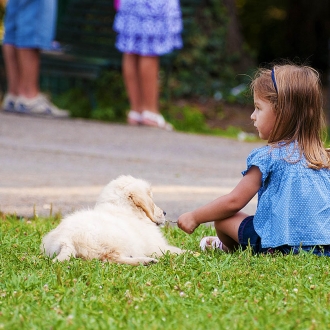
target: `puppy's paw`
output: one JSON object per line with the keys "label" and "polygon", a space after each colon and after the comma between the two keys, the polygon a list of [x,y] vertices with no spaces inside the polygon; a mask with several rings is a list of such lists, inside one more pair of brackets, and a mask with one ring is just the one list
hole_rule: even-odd
{"label": "puppy's paw", "polygon": [[154,258],[147,258],[149,257],[145,258],[146,259],[143,263],[143,265],[147,266],[148,265],[158,263],[158,260]]}
{"label": "puppy's paw", "polygon": [[59,255],[55,257],[52,261],[53,263],[66,261],[67,260],[69,261],[71,256],[67,256]]}

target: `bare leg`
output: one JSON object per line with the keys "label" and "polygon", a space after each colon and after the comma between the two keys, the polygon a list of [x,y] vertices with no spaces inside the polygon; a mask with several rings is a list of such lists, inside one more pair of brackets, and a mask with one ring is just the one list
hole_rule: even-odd
{"label": "bare leg", "polygon": [[23,96],[27,98],[32,98],[36,96],[39,92],[39,83],[40,61],[40,51],[37,49],[32,49],[22,48],[17,50],[18,58],[20,73],[20,77],[18,89],[18,93]]}
{"label": "bare leg", "polygon": [[155,113],[159,113],[158,107],[159,87],[158,79],[159,65],[159,57],[155,56],[139,56],[139,75],[141,84],[142,94],[143,97],[142,102],[143,110],[148,110]]}
{"label": "bare leg", "polygon": [[123,59],[122,66],[123,74],[126,90],[128,94],[131,109],[141,113],[143,109],[142,102],[140,86],[140,82],[138,70],[139,59],[139,55],[133,54],[123,53]]}
{"label": "bare leg", "polygon": [[[172,126],[164,120],[163,116],[159,112],[158,102],[159,94],[158,72],[159,72],[159,56],[142,56],[134,54],[130,54],[124,53],[123,58],[123,74],[126,88],[130,102],[131,110],[128,115],[128,123],[132,125],[136,125],[140,124],[162,128],[168,130],[172,130]],[[136,111],[139,113],[132,113]]]}
{"label": "bare leg", "polygon": [[241,222],[249,215],[242,212],[239,212],[232,217],[219,221],[215,221],[214,224],[217,234],[217,235],[224,245],[224,250],[227,251],[233,251],[239,247],[238,230],[241,223]]}
{"label": "bare leg", "polygon": [[12,94],[17,96],[19,92],[18,90],[19,80],[19,75],[18,56],[16,47],[12,45],[6,44],[4,44],[2,48],[5,65],[7,82],[8,86],[8,93]]}
{"label": "bare leg", "polygon": [[[50,103],[46,97],[39,95],[40,91],[39,83],[40,67],[40,49],[24,48],[18,48],[12,45],[6,44],[3,47],[3,53],[5,62],[7,83],[8,83],[8,93],[5,95],[2,106],[5,111],[17,111],[22,113],[56,117],[68,117],[68,112],[60,109]],[[11,96],[15,96],[15,99]]]}

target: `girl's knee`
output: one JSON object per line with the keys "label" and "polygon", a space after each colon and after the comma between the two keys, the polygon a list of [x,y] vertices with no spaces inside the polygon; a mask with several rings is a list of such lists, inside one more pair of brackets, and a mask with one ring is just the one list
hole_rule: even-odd
{"label": "girl's knee", "polygon": [[214,222],[214,226],[216,230],[219,237],[224,235],[229,237],[238,242],[238,231],[242,221],[249,215],[242,212],[238,212],[233,216],[223,220],[216,221]]}

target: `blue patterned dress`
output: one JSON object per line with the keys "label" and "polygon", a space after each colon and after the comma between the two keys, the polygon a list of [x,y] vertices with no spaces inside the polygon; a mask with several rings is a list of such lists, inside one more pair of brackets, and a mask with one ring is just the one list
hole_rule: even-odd
{"label": "blue patterned dress", "polygon": [[182,25],[181,13],[179,0],[121,0],[119,9],[116,15],[114,23],[114,30],[118,33],[116,43],[116,48],[122,52],[142,55],[153,56],[163,55],[177,49],[182,48],[182,41],[181,37]]}

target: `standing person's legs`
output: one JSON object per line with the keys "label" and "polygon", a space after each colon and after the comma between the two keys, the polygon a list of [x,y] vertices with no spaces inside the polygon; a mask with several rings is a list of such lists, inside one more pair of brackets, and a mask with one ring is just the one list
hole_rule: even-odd
{"label": "standing person's legs", "polygon": [[141,90],[143,99],[143,110],[147,110],[155,113],[159,113],[158,107],[159,87],[158,79],[159,65],[159,56],[139,56],[139,74],[141,86]]}
{"label": "standing person's legs", "polygon": [[40,59],[40,51],[37,49],[19,48],[21,49],[17,49],[19,67],[20,71],[20,78],[18,87],[18,91],[19,95],[28,98],[34,98],[40,93],[39,86]]}
{"label": "standing person's legs", "polygon": [[159,57],[155,56],[141,56],[136,54],[124,53],[123,56],[122,66],[123,74],[126,90],[128,94],[131,110],[129,111],[127,120],[129,124],[136,125],[143,124],[149,126],[153,126],[169,130],[173,127],[165,121],[163,117],[159,112],[158,106],[159,90],[158,76],[159,68]]}
{"label": "standing person's legs", "polygon": [[38,49],[21,49],[9,44],[6,44],[2,46],[5,65],[8,90],[8,94],[15,96],[22,96],[28,98],[35,98],[39,93],[39,83],[40,53]]}
{"label": "standing person's legs", "polygon": [[141,113],[143,109],[142,106],[142,101],[140,85],[138,65],[139,63],[139,55],[133,54],[125,53],[123,54],[122,67],[124,81],[130,104],[131,110],[137,111],[137,112]]}
{"label": "standing person's legs", "polygon": [[2,47],[3,54],[5,66],[6,75],[7,81],[7,85],[8,93],[17,96],[19,92],[18,90],[19,82],[19,70],[18,59],[17,50],[15,46],[8,44],[4,44]]}
{"label": "standing person's legs", "polygon": [[15,16],[16,25],[15,30],[15,45],[17,49],[19,70],[19,95],[24,98],[31,99],[37,96],[40,91],[39,83],[40,65],[40,50],[45,49],[49,49],[54,38],[55,33],[57,10],[57,0],[13,0],[18,2],[17,8],[17,12]]}
{"label": "standing person's legs", "polygon": [[159,111],[159,84],[158,80],[159,64],[159,56],[140,56],[139,61],[139,74],[141,87],[142,97],[143,110],[142,115],[142,123],[148,126],[152,126],[168,130],[173,130],[172,125],[166,122],[162,116]]}
{"label": "standing person's legs", "polygon": [[[44,95],[40,94],[39,80],[40,66],[40,50],[50,48],[54,37],[56,20],[57,0],[9,0],[6,7],[4,45],[4,56],[6,67],[8,82],[8,92],[3,101],[3,110],[10,112],[41,115],[57,117],[67,117],[69,112],[58,109]],[[14,97],[11,96],[11,91],[14,91]]]}
{"label": "standing person's legs", "polygon": [[2,49],[5,66],[7,83],[7,92],[4,96],[2,106],[4,110],[9,111],[13,111],[18,93],[19,75],[19,71],[17,54],[15,44],[16,46],[16,31],[17,15],[19,7],[19,0],[9,0],[6,5],[4,20],[4,28],[5,32],[3,41],[3,45]]}

